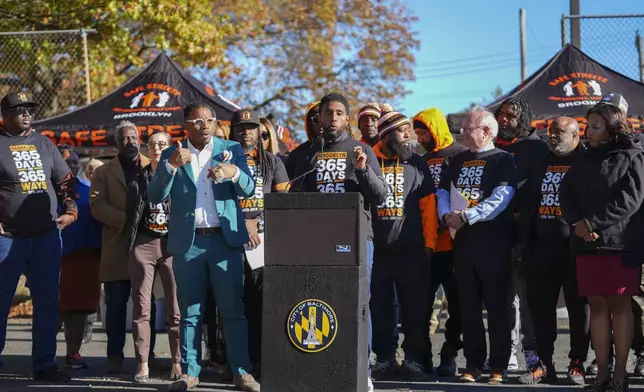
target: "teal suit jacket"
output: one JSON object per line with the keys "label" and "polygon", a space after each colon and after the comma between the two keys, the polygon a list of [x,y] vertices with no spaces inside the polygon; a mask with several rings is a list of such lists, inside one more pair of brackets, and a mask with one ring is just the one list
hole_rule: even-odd
{"label": "teal suit jacket", "polygon": [[[193,244],[196,226],[195,221],[196,197],[197,187],[190,162],[178,169],[174,175],[169,172],[166,165],[168,159],[176,149],[175,144],[164,151],[154,177],[147,188],[149,202],[158,203],[169,196],[171,201],[171,208],[169,219],[167,251],[171,254],[176,255],[187,253]],[[232,153],[232,158],[225,162],[236,165],[239,169],[239,178],[237,182],[227,179],[217,184],[212,182],[217,212],[219,217],[224,238],[231,247],[240,247],[248,242],[249,238],[242,212],[238,203],[238,196],[249,197],[255,193],[255,184],[250,173],[244,153],[239,143],[212,137],[213,144],[212,167],[223,162],[223,153],[227,150]],[[183,140],[182,144],[184,148],[188,148],[187,140]]]}

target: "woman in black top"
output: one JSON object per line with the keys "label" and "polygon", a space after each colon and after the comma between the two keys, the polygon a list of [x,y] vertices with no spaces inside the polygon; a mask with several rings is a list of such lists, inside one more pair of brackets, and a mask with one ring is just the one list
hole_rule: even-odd
{"label": "woman in black top", "polygon": [[149,368],[148,364],[151,339],[150,313],[154,280],[156,273],[159,273],[164,292],[165,316],[173,365],[170,376],[174,380],[181,376],[179,340],[179,324],[180,316],[176,293],[176,285],[172,267],[172,257],[167,253],[165,243],[167,238],[170,201],[167,199],[158,204],[149,203],[147,196],[147,186],[153,177],[159,163],[162,151],[170,145],[171,137],[166,132],[158,132],[149,137],[148,144],[150,163],[128,186],[126,221],[125,230],[130,239],[128,250],[130,254],[129,269],[132,291],[133,314],[132,319],[132,331],[137,362],[137,369],[133,380],[138,383],[145,383],[149,381]]}
{"label": "woman in black top", "polygon": [[[633,333],[633,316],[629,299],[638,292],[640,262],[636,247],[635,226],[640,223],[636,215],[644,197],[644,154],[628,120],[625,113],[617,107],[606,103],[600,103],[589,110],[587,118],[587,134],[590,148],[573,163],[562,182],[561,205],[565,220],[574,227],[574,235],[571,239],[571,250],[576,257],[579,296],[587,296],[591,310],[591,337],[595,350],[598,367],[598,377],[586,388],[590,391],[623,391],[627,389],[626,374],[626,365]],[[610,340],[611,318],[614,335],[616,362],[612,381],[608,369]]]}

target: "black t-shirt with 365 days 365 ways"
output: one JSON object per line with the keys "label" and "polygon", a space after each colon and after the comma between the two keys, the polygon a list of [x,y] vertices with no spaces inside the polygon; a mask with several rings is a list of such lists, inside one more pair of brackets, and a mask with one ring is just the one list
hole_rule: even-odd
{"label": "black t-shirt with 365 days 365 ways", "polygon": [[55,221],[57,217],[58,197],[54,185],[62,182],[68,177],[70,170],[62,156],[51,140],[32,130],[24,136],[11,136],[5,130],[0,128],[0,221],[5,232],[29,235],[45,234],[57,228]]}

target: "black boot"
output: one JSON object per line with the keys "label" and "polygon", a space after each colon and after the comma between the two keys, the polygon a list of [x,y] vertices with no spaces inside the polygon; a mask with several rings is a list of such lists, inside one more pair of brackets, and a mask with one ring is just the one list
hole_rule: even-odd
{"label": "black boot", "polygon": [[53,365],[48,367],[34,371],[33,376],[34,381],[42,381],[47,382],[60,383],[69,382],[72,378],[66,373],[60,371],[56,365]]}
{"label": "black boot", "polygon": [[452,349],[447,347],[443,347],[441,351],[441,361],[437,369],[437,373],[439,377],[455,377],[457,372],[457,366],[455,360],[457,355],[456,351]]}

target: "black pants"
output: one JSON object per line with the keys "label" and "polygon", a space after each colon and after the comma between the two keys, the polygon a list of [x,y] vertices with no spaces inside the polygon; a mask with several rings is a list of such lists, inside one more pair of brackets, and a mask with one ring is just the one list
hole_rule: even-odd
{"label": "black pants", "polygon": [[262,314],[263,302],[262,298],[263,292],[263,267],[253,270],[245,262],[244,293],[244,298],[247,322],[248,324],[248,342],[250,361],[255,364],[261,360],[261,344],[262,322]]}
{"label": "black pants", "polygon": [[[644,273],[641,273],[640,278],[640,284],[638,296],[633,298],[631,301],[634,317],[634,334],[631,347],[636,356],[640,357],[644,356],[644,280]],[[642,270],[644,270],[644,266],[642,266]]]}
{"label": "black pants", "polygon": [[454,246],[453,254],[463,330],[463,345],[468,369],[482,369],[487,356],[487,348],[485,330],[483,319],[483,303],[487,311],[487,315],[490,345],[490,366],[496,370],[506,369],[509,361],[511,344],[510,330],[510,321],[507,316],[510,301],[511,269],[511,253],[509,244],[503,246],[501,238],[497,241],[477,240],[473,242],[457,237]]}
{"label": "black pants", "polygon": [[585,299],[578,296],[578,290],[575,259],[570,255],[568,242],[559,244],[545,243],[535,244],[530,250],[526,251],[521,262],[525,272],[528,306],[532,315],[538,354],[541,360],[547,365],[552,365],[555,342],[557,338],[557,317],[556,310],[560,292],[562,288],[568,312],[571,348],[569,354],[571,360],[578,360],[582,363],[586,361],[590,343],[589,328],[590,309]]}
{"label": "black pants", "polygon": [[[432,257],[430,277],[429,302],[430,311],[433,305],[439,286],[442,285],[447,300],[449,317],[445,325],[445,341],[442,347],[442,352],[456,356],[457,351],[463,348],[463,343],[461,338],[462,332],[462,326],[457,287],[454,269],[454,264],[452,252],[442,252],[434,253]],[[432,348],[430,340],[430,354]]]}
{"label": "black pants", "polygon": [[395,330],[394,304],[396,292],[401,313],[401,322],[405,337],[402,345],[406,360],[416,362],[427,368],[432,362],[428,352],[429,344],[429,319],[430,311],[428,289],[428,285],[431,262],[424,253],[405,255],[392,255],[380,253],[376,248],[371,280],[371,295],[370,306],[373,330],[372,349],[380,362],[394,360],[396,347],[392,347],[392,336]]}

